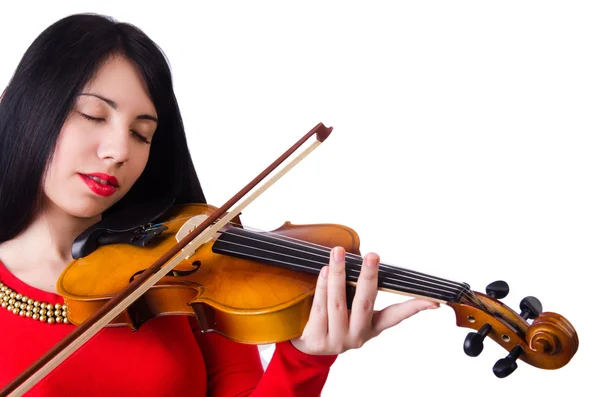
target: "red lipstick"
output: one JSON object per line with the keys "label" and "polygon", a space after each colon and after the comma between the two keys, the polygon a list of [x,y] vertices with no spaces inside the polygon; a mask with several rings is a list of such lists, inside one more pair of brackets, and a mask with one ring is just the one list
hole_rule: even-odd
{"label": "red lipstick", "polygon": [[116,192],[116,188],[119,186],[118,181],[114,176],[109,175],[102,173],[93,173],[89,174],[79,174],[82,179],[91,190],[98,195],[106,197],[111,195]]}

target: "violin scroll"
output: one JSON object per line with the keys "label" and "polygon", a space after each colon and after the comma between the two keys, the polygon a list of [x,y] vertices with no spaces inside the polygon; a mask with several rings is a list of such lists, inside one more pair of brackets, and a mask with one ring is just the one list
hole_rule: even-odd
{"label": "violin scroll", "polygon": [[571,323],[565,318],[557,313],[549,312],[545,312],[540,314],[527,330],[526,338],[530,350],[541,356],[548,356],[547,369],[557,369],[567,364],[577,351],[579,343],[577,334]]}
{"label": "violin scroll", "polygon": [[[452,307],[455,312],[458,326],[474,329],[478,332],[470,332],[465,339],[463,348],[466,354],[472,357],[479,355],[483,349],[483,342],[486,337],[492,339],[510,353],[495,363],[493,371],[498,378],[503,378],[511,374],[517,367],[518,359],[536,367],[544,369],[559,369],[568,363],[578,350],[579,342],[576,330],[568,320],[559,314],[552,312],[543,312],[541,303],[534,297],[525,297],[520,304],[521,314],[517,313],[494,297],[504,297],[504,293],[497,294],[491,293],[494,289],[490,287],[501,285],[504,292],[509,289],[501,282],[496,282],[487,287],[488,295],[477,292],[472,292],[466,295],[458,302],[447,302],[448,306]],[[527,320],[532,320],[531,325]]]}

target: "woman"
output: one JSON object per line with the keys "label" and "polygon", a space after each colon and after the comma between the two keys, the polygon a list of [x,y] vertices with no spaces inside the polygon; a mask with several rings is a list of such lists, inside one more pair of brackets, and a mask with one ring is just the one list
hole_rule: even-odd
{"label": "woman", "polygon": [[[189,153],[167,61],[158,47],[139,29],[98,15],[69,15],[46,29],[28,48],[0,102],[0,303],[2,365],[0,369],[0,388],[8,383],[73,329],[63,313],[62,299],[56,292],[55,284],[66,265],[72,260],[71,249],[75,237],[105,217],[162,196],[175,199],[175,203],[206,202]],[[263,371],[256,346],[237,344],[215,334],[200,334],[193,318],[170,316],[150,320],[136,332],[123,328],[105,328],[30,390],[30,395],[149,396],[178,395],[251,396],[319,396],[337,354],[360,346],[384,330],[425,309],[439,306],[432,302],[413,300],[372,313],[376,294],[378,255],[366,254],[350,317],[345,307],[344,251],[338,247],[331,251],[330,263],[319,276],[310,318],[301,337],[278,345],[268,367]]]}

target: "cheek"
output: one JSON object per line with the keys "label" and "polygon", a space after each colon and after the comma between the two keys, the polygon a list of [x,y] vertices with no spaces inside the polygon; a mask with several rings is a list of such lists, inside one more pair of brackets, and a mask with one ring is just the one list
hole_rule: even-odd
{"label": "cheek", "polygon": [[131,157],[130,164],[129,168],[131,173],[132,179],[137,180],[144,170],[147,164],[149,157],[149,147],[141,147],[136,150],[136,155]]}
{"label": "cheek", "polygon": [[72,122],[66,124],[61,131],[57,140],[53,155],[47,168],[47,180],[59,184],[79,171],[82,164],[86,164],[81,160],[89,159],[94,153],[93,142],[91,142],[78,132],[82,129]]}

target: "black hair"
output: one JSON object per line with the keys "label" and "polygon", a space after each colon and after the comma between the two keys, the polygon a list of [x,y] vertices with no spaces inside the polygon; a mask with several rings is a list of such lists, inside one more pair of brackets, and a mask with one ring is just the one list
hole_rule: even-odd
{"label": "black hair", "polygon": [[[106,213],[119,211],[162,195],[173,197],[176,203],[206,202],[188,148],[182,119],[173,88],[171,73],[167,58],[156,44],[143,32],[132,24],[120,22],[108,16],[87,13],[68,16],[52,24],[37,37],[26,51],[9,83],[0,102],[0,243],[13,238],[26,228],[33,219],[42,187],[42,180],[47,164],[53,153],[60,131],[73,106],[75,100],[103,63],[113,56],[124,56],[136,65],[146,85],[157,112],[158,124],[151,147],[149,159],[145,170],[129,192]],[[157,184],[161,187],[157,193]]]}

